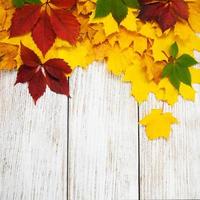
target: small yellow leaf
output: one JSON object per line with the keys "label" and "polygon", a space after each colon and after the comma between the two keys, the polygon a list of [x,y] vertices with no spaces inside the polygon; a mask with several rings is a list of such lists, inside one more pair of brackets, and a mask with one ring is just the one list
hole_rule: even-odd
{"label": "small yellow leaf", "polygon": [[139,123],[144,126],[146,127],[146,133],[149,140],[155,140],[153,139],[163,138],[168,139],[170,134],[171,129],[171,125],[178,122],[176,118],[172,116],[172,114],[168,112],[166,113],[162,113],[164,112],[160,109],[153,109],[150,114],[143,118]]}

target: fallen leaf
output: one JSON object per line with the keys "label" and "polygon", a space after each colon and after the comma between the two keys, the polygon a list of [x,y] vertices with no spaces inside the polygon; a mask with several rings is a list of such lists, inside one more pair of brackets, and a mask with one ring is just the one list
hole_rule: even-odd
{"label": "fallen leaf", "polygon": [[47,85],[53,92],[64,95],[69,96],[69,84],[66,75],[68,75],[71,73],[71,69],[67,63],[64,60],[60,59],[51,59],[42,64],[39,58],[33,51],[21,44],[21,58],[23,62],[18,71],[16,83],[14,84],[21,83],[28,83],[28,87],[29,91],[36,105],[37,100],[44,94]]}
{"label": "fallen leaf", "polygon": [[111,13],[114,19],[119,23],[127,16],[128,12],[128,7],[136,8],[140,7],[139,6],[138,0],[97,0],[96,9],[95,17],[98,18],[104,17]]}
{"label": "fallen leaf", "polygon": [[13,69],[17,67],[17,64],[15,59],[18,54],[18,47],[17,45],[13,45],[6,43],[0,43],[0,70],[9,70]]}
{"label": "fallen leaf", "polygon": [[65,1],[55,0],[46,1],[46,3],[33,5],[29,4],[24,5],[22,8],[17,8],[14,14],[12,19],[12,23],[10,29],[10,37],[14,37],[24,35],[32,31],[32,37],[38,48],[42,51],[43,55],[45,55],[55,42],[56,36],[71,43],[71,44],[75,44],[77,40],[79,33],[80,25],[76,18],[69,9],[74,5],[75,1],[73,0],[68,1],[64,0]]}
{"label": "fallen leaf", "polygon": [[160,26],[163,32],[170,28],[171,28],[175,25],[177,21],[181,19],[188,20],[189,14],[189,9],[187,3],[182,0],[140,0],[141,8],[138,18],[139,18],[144,21],[156,21]]}
{"label": "fallen leaf", "polygon": [[162,113],[164,112],[160,109],[153,109],[150,114],[143,118],[140,122],[140,124],[146,127],[146,133],[149,140],[155,140],[153,139],[163,138],[168,139],[170,134],[171,129],[171,125],[178,122],[176,118],[172,116],[172,114],[168,112],[166,113]]}
{"label": "fallen leaf", "polygon": [[189,67],[193,66],[193,65],[197,64],[197,62],[194,58],[187,54],[184,54],[177,58],[178,52],[179,54],[179,49],[177,44],[176,42],[171,45],[170,50],[169,52],[171,57],[170,56],[169,61],[165,67],[162,72],[162,76],[163,78],[168,77],[172,85],[178,90],[179,90],[181,82],[189,86],[191,86],[192,83],[191,76],[189,69]]}

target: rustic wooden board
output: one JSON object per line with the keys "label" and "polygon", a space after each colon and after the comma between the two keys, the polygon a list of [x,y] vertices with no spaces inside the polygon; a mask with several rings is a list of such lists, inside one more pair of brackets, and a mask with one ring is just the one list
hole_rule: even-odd
{"label": "rustic wooden board", "polygon": [[[172,112],[175,117],[179,120],[179,124],[173,126],[173,131],[169,140],[168,141],[162,140],[153,141],[153,142],[148,141],[143,128],[140,128],[140,151],[141,191],[141,199],[155,200],[156,199],[200,199],[200,126],[200,86],[195,85],[195,88],[197,92],[195,102],[187,102],[180,98],[173,108],[162,102],[158,102],[152,95],[149,99],[149,101],[140,106],[140,120],[153,109],[156,108],[164,108],[164,111]],[[200,54],[196,52],[196,57],[200,62]]]}
{"label": "rustic wooden board", "polygon": [[62,200],[66,199],[67,191],[67,108],[68,102],[66,97],[55,95],[48,91],[38,102],[37,108],[35,107],[33,102],[27,91],[26,86],[19,86],[13,87],[15,79],[16,73],[7,73],[1,72],[0,75],[0,200]]}
{"label": "rustic wooden board", "polygon": [[70,158],[69,169],[69,200],[134,200],[138,198],[138,143],[137,106],[130,94],[130,85],[120,83],[119,79],[108,73],[104,65],[95,63],[86,71],[78,68],[74,73],[71,79],[71,84],[72,88],[71,92],[70,109],[69,119],[70,123],[69,154]]}
{"label": "rustic wooden board", "polygon": [[[178,103],[172,108],[162,103],[155,100],[155,98],[151,97],[148,102],[143,104],[140,108],[140,117],[142,118],[154,108],[164,108],[164,111],[172,112],[175,117],[179,120],[179,124],[173,126],[173,131],[169,140],[167,141],[163,140],[159,140],[151,142],[147,140],[145,133],[144,128],[140,128],[140,152],[141,190],[141,199],[155,200],[156,199],[200,199],[200,177],[199,179],[200,171],[200,150],[199,146],[200,142],[200,95],[197,95],[196,103],[186,102],[180,99]],[[196,87],[199,94],[200,92],[200,87]]]}
{"label": "rustic wooden board", "polygon": [[70,80],[71,84],[71,96],[69,108],[67,98],[63,96],[54,94],[49,91],[39,100],[36,108],[24,85],[13,87],[16,73],[0,72],[0,200],[7,200],[125,200],[138,200],[139,190],[141,199],[153,200],[158,199],[200,199],[200,147],[200,131],[200,86],[195,87],[198,92],[196,103],[181,101],[172,108],[157,101],[151,96],[148,102],[141,105],[139,115],[140,119],[153,108],[162,108],[166,111],[171,111],[179,120],[181,124],[173,126],[173,132],[169,141],[161,140],[150,142],[145,135],[144,128],[140,127],[138,136],[138,110],[137,105],[129,94],[130,90],[129,84],[122,84],[120,80],[107,72],[104,65],[95,63],[88,70],[76,69]]}

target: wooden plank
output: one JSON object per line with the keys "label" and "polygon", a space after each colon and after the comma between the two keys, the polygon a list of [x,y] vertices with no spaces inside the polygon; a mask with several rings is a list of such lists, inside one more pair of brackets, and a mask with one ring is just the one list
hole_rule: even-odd
{"label": "wooden plank", "polygon": [[142,119],[145,115],[149,113],[152,108],[160,108],[164,107],[164,111],[171,111],[179,120],[180,124],[173,126],[173,131],[169,140],[168,141],[158,140],[151,142],[147,140],[145,133],[144,128],[140,128],[140,133],[141,141],[140,145],[141,155],[141,169],[140,167],[141,175],[141,199],[155,200],[160,199],[170,200],[175,199],[200,199],[200,147],[200,111],[199,113],[200,105],[200,87],[199,86],[195,87],[198,92],[195,103],[190,102],[186,102],[180,99],[178,103],[172,108],[162,103],[157,101],[151,96],[148,102],[140,106],[140,118]]}
{"label": "wooden plank", "polygon": [[13,87],[15,80],[16,72],[10,73],[1,72],[0,75],[0,200],[66,200],[67,178],[67,108],[68,102],[67,97],[56,95],[49,91],[39,100],[37,106],[35,106],[27,91],[26,85],[22,85]]}
{"label": "wooden plank", "polygon": [[71,79],[71,91],[70,112],[69,116],[70,122],[69,151],[69,156],[70,160],[69,165],[69,200],[134,200],[138,198],[138,165],[137,138],[138,134],[137,121],[137,106],[130,94],[130,84],[121,83],[120,79],[115,77],[107,72],[103,63],[95,63],[86,71],[80,69],[76,69]]}

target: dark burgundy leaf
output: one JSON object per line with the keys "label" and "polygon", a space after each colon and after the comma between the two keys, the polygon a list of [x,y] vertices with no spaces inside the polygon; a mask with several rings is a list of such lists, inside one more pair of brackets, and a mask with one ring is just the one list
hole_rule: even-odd
{"label": "dark burgundy leaf", "polygon": [[39,69],[34,75],[32,79],[28,82],[29,93],[30,93],[36,105],[37,100],[43,95],[46,89],[46,81],[41,69]]}
{"label": "dark burgundy leaf", "polygon": [[41,64],[41,62],[38,56],[31,50],[22,44],[21,45],[21,58],[24,64],[29,67],[35,67],[33,68],[39,67],[37,66]]}

